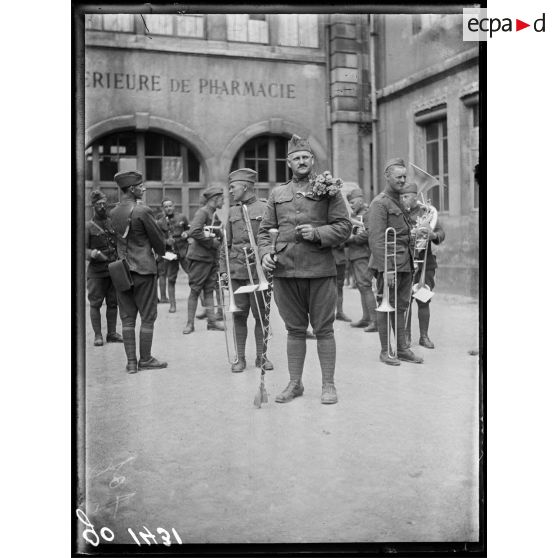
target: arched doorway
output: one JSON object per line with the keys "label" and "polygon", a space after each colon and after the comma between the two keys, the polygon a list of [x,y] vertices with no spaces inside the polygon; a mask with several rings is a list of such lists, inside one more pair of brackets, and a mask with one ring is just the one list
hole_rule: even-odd
{"label": "arched doorway", "polygon": [[105,135],[95,140],[86,150],[86,203],[89,204],[89,194],[92,189],[100,189],[106,194],[110,205],[118,203],[121,194],[113,179],[115,173],[126,170],[138,170],[143,173],[146,187],[144,202],[152,208],[157,215],[160,211],[162,198],[172,199],[180,212],[185,212],[190,219],[199,206],[199,196],[204,183],[203,170],[197,155],[183,143],[168,135],[152,131],[122,130]]}
{"label": "arched doorway", "polygon": [[287,164],[287,153],[289,136],[267,134],[254,137],[244,144],[237,153],[232,162],[230,171],[246,167],[256,170],[258,174],[257,187],[257,197],[267,198],[270,190],[275,186],[291,179],[291,172]]}

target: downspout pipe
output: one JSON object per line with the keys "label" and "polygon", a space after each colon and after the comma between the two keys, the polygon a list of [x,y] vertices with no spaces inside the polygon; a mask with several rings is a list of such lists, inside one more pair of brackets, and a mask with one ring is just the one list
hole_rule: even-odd
{"label": "downspout pipe", "polygon": [[376,75],[375,70],[376,66],[375,62],[377,34],[375,30],[376,21],[373,14],[369,14],[369,53],[371,100],[371,126],[372,148],[372,172],[371,176],[372,184],[372,198],[379,193],[379,179],[378,170],[379,166],[378,157],[378,149],[377,140],[378,136],[377,127],[377,100]]}

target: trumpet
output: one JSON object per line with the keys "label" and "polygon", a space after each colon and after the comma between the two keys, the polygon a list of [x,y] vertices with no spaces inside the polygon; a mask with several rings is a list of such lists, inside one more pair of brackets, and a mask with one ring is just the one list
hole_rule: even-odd
{"label": "trumpet", "polygon": [[205,238],[215,238],[218,236],[215,232],[222,233],[222,232],[225,228],[221,225],[204,225],[203,230]]}
{"label": "trumpet", "polygon": [[365,226],[363,221],[363,217],[364,216],[360,215],[355,218],[352,217],[350,218],[352,225],[351,235],[356,235],[364,231],[365,230]]}
{"label": "trumpet", "polygon": [[[385,245],[384,256],[384,276],[382,302],[376,309],[377,312],[384,312],[388,313],[388,333],[387,350],[389,358],[397,358],[397,272],[396,249],[397,233],[393,227],[389,227],[385,229],[384,241]],[[393,273],[394,279],[395,307],[392,306],[389,301],[389,288],[387,278],[388,273]],[[389,315],[390,312],[395,312],[394,321],[394,332],[392,337]],[[388,260],[391,259],[393,264],[393,271],[388,272]],[[390,235],[392,235],[392,240],[389,240]]]}

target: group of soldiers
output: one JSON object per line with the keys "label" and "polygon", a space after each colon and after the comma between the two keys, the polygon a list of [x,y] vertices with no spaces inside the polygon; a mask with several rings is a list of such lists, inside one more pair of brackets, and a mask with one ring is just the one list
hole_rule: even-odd
{"label": "group of soldiers", "polygon": [[[350,326],[378,333],[381,346],[380,361],[392,366],[404,361],[420,364],[424,360],[410,349],[412,293],[420,281],[432,291],[437,261],[431,247],[445,240],[441,225],[423,221],[430,206],[418,202],[418,185],[406,182],[406,167],[402,158],[388,161],[384,170],[386,188],[366,207],[363,191],[356,186],[344,196],[338,181],[323,189],[324,175],[314,173],[314,155],[308,140],[293,135],[288,145],[288,165],[292,172],[291,180],[272,189],[267,201],[256,198],[257,172],[248,168],[232,171],[229,176],[230,209],[224,225],[217,218],[217,212],[225,203],[224,189],[212,185],[202,193],[202,204],[190,223],[167,198],[162,203],[162,215],[157,219],[150,208],[140,202],[145,190],[142,174],[136,171],[118,172],[114,178],[121,191],[121,202],[107,215],[107,199],[99,190],[90,194],[94,215],[86,225],[87,287],[95,346],[103,345],[100,308],[105,299],[107,308],[107,342],[123,342],[127,359],[126,372],[163,368],[168,365],[151,354],[154,324],[157,314],[157,285],[159,281],[160,302],[169,302],[169,312],[176,312],[175,285],[180,266],[188,276],[190,291],[187,306],[186,336],[194,332],[198,300],[202,300],[209,330],[223,330],[222,313],[226,310],[221,296],[224,286],[234,295],[235,309],[233,316],[236,356],[230,371],[241,372],[247,367],[245,349],[250,311],[255,320],[256,366],[264,372],[274,368],[267,356],[271,291],[287,332],[288,385],[274,400],[282,404],[304,394],[302,379],[308,337],[315,337],[322,376],[321,403],[334,404],[338,399],[335,381],[336,345],[333,324],[336,319],[350,322],[343,310],[343,288],[347,258],[351,263],[362,306],[362,317]],[[118,259],[127,261],[133,286],[124,291],[115,290],[108,265]],[[431,300],[417,300],[421,347],[435,348],[428,335]],[[393,234],[393,257],[386,257],[386,229]],[[426,236],[426,247],[417,252],[415,244],[419,235]],[[136,321],[138,312],[141,319],[139,334],[139,360],[136,347]],[[256,289],[262,275],[272,288]],[[116,332],[117,310],[122,320],[122,336]]]}

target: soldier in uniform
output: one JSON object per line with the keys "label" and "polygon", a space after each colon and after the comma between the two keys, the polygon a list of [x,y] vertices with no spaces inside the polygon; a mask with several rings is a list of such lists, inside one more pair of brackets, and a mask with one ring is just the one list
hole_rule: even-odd
{"label": "soldier in uniform", "polygon": [[[164,263],[164,276],[159,278],[160,285],[162,278],[164,284],[168,279],[168,295],[170,302],[169,312],[172,313],[176,312],[176,300],[175,289],[179,268],[179,264],[186,273],[186,257],[188,249],[188,231],[189,225],[188,220],[185,215],[175,213],[174,201],[165,198],[162,202],[163,215],[157,221],[166,238],[167,251],[174,254],[178,257],[173,260],[169,260],[161,258]],[[162,294],[165,290],[160,288]]]}
{"label": "soldier in uniform", "polygon": [[207,330],[223,330],[223,325],[217,321],[214,309],[213,294],[217,285],[220,245],[219,232],[214,230],[209,231],[204,227],[211,226],[216,226],[216,210],[223,207],[224,198],[222,188],[218,186],[211,186],[202,193],[206,203],[197,210],[190,225],[189,238],[190,245],[187,256],[187,272],[189,277],[190,293],[188,301],[188,313],[187,322],[182,334],[191,334],[194,330],[194,324],[198,298],[202,292],[207,315]]}
{"label": "soldier in uniform", "polygon": [[347,322],[351,322],[351,319],[344,313],[343,306],[343,289],[345,280],[345,276],[347,264],[347,258],[345,245],[344,243],[338,246],[332,247],[332,251],[334,256],[336,267],[336,271],[337,273],[336,278],[337,300],[336,320]]}
{"label": "soldier in uniform", "polygon": [[94,211],[94,216],[86,225],[86,257],[89,261],[87,272],[87,289],[90,306],[90,318],[94,333],[94,346],[103,346],[100,308],[106,299],[107,343],[123,341],[121,335],[116,332],[116,327],[118,311],[116,292],[108,270],[108,264],[117,259],[116,236],[107,212],[107,197],[100,191],[96,190],[91,192],[91,201]]}
{"label": "soldier in uniform", "polygon": [[[250,280],[244,248],[250,253],[251,249],[247,226],[242,209],[242,205],[246,206],[250,219],[250,223],[255,238],[257,234],[267,203],[256,198],[254,187],[257,176],[256,171],[248,168],[243,168],[230,173],[229,177],[230,193],[233,201],[240,204],[231,206],[227,226],[227,246],[229,251],[230,277],[226,278],[226,266],[224,245],[221,250],[220,271],[223,279],[230,281],[231,293],[242,286],[250,284]],[[245,347],[248,333],[247,324],[248,315],[251,309],[255,322],[254,332],[256,347],[256,356],[255,367],[262,367],[262,356],[266,351],[263,329],[268,326],[269,318],[265,311],[266,301],[270,295],[268,290],[249,293],[235,294],[235,303],[240,311],[233,314],[238,354],[238,362],[231,366],[231,372],[241,372],[246,368]],[[257,274],[254,261],[250,261],[253,281],[257,283]],[[267,358],[263,365],[264,370],[273,370],[273,364]],[[264,324],[260,322],[260,314]]]}
{"label": "soldier in uniform", "polygon": [[[425,283],[432,292],[435,285],[435,271],[437,267],[436,257],[432,250],[432,243],[439,245],[445,238],[445,233],[437,218],[434,228],[428,225],[424,231],[417,231],[417,221],[421,221],[428,212],[428,207],[418,203],[417,194],[418,189],[416,184],[410,182],[401,190],[401,200],[407,210],[412,225],[411,234],[411,246],[416,259],[426,263],[425,274]],[[417,299],[419,327],[420,334],[419,341],[420,345],[429,349],[434,349],[434,345],[428,335],[430,316],[430,300],[423,302]],[[415,246],[417,235],[427,234],[429,242],[427,243],[426,256],[423,250],[416,253]],[[406,323],[407,342],[409,346],[411,342],[412,300],[411,297]],[[413,284],[418,284],[420,280],[424,263],[419,263],[414,274]]]}
{"label": "soldier in uniform", "polygon": [[362,220],[363,226],[355,228],[355,234],[352,234],[346,243],[348,247],[348,255],[354,273],[356,286],[360,292],[362,311],[362,319],[351,323],[351,327],[364,328],[365,332],[377,332],[376,317],[376,302],[372,288],[372,279],[370,270],[368,266],[370,258],[370,249],[368,245],[368,231],[366,228],[366,216],[368,208],[364,201],[364,195],[362,189],[357,187],[347,194],[347,198],[352,210],[352,216]]}
{"label": "soldier in uniform", "polygon": [[[406,168],[403,159],[397,158],[387,162],[384,172],[386,189],[373,199],[368,214],[369,245],[371,250],[371,270],[377,282],[377,304],[381,305],[385,279],[389,288],[389,302],[395,308],[397,303],[397,359],[388,353],[388,327],[395,326],[394,312],[377,312],[377,324],[381,346],[380,360],[389,365],[399,365],[401,360],[416,363],[422,363],[423,359],[414,354],[407,346],[406,341],[404,316],[408,306],[410,296],[413,266],[410,244],[410,223],[400,200],[400,193],[406,183]],[[385,239],[385,232],[388,227],[393,227],[396,232],[396,240],[397,294],[394,289],[395,273],[393,267],[393,258],[387,258],[388,269],[384,269]],[[388,313],[391,319],[388,324]]]}
{"label": "soldier in uniform", "polygon": [[[310,143],[305,139],[294,135],[288,143],[288,164],[293,174],[292,180],[273,189],[270,195],[264,217],[258,233],[258,243],[263,269],[273,273],[275,302],[287,329],[287,352],[290,381],[284,391],[275,398],[276,402],[285,403],[303,394],[304,388],[301,381],[306,351],[306,331],[310,321],[317,339],[317,348],[322,374],[322,388],[321,403],[332,404],[338,402],[334,380],[336,349],[333,326],[336,310],[336,268],[332,247],[343,243],[350,236],[351,224],[340,190],[319,196],[313,189],[317,184],[313,173],[314,159]],[[271,241],[269,233],[270,228],[277,228],[279,232],[276,258],[271,255]]]}
{"label": "soldier in uniform", "polygon": [[[127,359],[127,373],[135,373],[139,370],[145,370],[165,368],[167,364],[156,359],[151,354],[154,326],[157,315],[157,294],[156,263],[153,252],[160,255],[165,254],[165,236],[157,224],[151,209],[140,202],[145,190],[142,173],[135,171],[121,171],[114,176],[114,180],[121,190],[122,194],[121,202],[111,211],[111,217],[117,236],[118,255],[120,259],[126,259],[130,268],[133,285],[128,291],[117,291],[118,304],[122,323],[122,331]],[[135,328],[138,312],[141,319],[139,335],[139,363],[137,359]]]}

